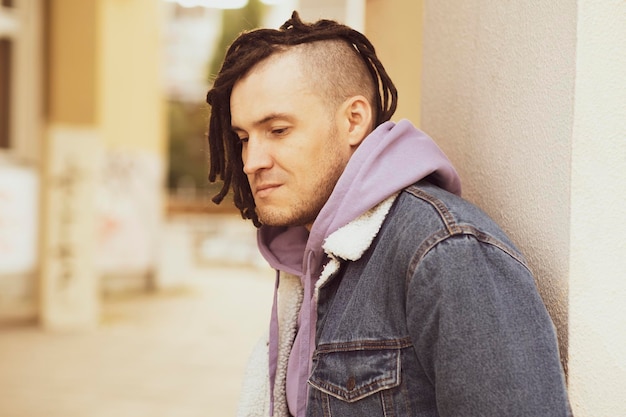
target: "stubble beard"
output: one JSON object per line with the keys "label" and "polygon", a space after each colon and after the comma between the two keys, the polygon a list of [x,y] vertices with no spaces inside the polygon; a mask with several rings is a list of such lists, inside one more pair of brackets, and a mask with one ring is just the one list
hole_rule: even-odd
{"label": "stubble beard", "polygon": [[296,195],[296,199],[286,207],[282,208],[269,208],[257,207],[256,212],[260,222],[265,225],[270,226],[285,226],[287,227],[312,225],[331,195],[348,162],[349,158],[345,158],[336,145],[337,128],[331,128],[327,136],[328,156],[333,158],[326,162],[323,168],[325,175],[319,177],[319,180],[309,189],[313,190],[310,195],[301,196]]}
{"label": "stubble beard", "polygon": [[263,225],[272,226],[284,226],[288,227],[299,226],[305,226],[313,224],[318,215],[328,200],[343,170],[338,163],[333,170],[314,187],[316,191],[314,195],[309,199],[299,198],[285,208],[269,208],[257,207],[256,210],[258,218]]}

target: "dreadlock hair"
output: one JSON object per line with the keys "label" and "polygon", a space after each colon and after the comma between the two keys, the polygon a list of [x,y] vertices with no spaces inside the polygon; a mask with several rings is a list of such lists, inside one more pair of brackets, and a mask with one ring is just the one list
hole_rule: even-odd
{"label": "dreadlock hair", "polygon": [[[231,129],[230,96],[235,83],[242,78],[258,63],[274,54],[290,50],[299,46],[314,52],[316,48],[308,48],[309,44],[321,42],[339,43],[342,47],[360,58],[361,62],[360,66],[371,79],[365,86],[360,82],[373,107],[374,127],[390,119],[397,107],[397,90],[375,53],[373,45],[363,34],[347,26],[331,20],[320,20],[314,23],[303,23],[295,10],[291,17],[278,29],[258,29],[240,34],[230,46],[226,53],[222,66],[211,89],[207,92],[207,102],[211,107],[208,134],[210,161],[209,182],[215,182],[218,174],[223,181],[222,190],[211,199],[217,204],[221,203],[232,187],[234,203],[244,219],[251,219],[257,228],[261,225],[255,210],[255,204],[248,180],[243,171],[243,162],[241,156],[241,143]],[[334,97],[326,97],[334,102],[345,99],[344,94],[353,92],[341,87],[342,80],[332,80],[333,87],[327,90],[334,91]]]}

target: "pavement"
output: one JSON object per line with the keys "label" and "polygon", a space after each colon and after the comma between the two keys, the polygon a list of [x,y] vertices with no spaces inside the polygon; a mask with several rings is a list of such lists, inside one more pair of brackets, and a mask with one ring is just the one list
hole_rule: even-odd
{"label": "pavement", "polygon": [[198,270],[182,285],[163,291],[119,294],[103,299],[101,324],[95,330],[69,333],[47,332],[33,324],[15,324],[0,328],[0,417],[185,417],[234,416],[246,359],[253,345],[268,326],[273,288],[273,274],[271,270],[249,266],[213,266]]}

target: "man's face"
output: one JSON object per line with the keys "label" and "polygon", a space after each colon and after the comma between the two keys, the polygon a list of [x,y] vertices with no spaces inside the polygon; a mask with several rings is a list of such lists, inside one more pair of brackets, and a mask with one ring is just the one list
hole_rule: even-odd
{"label": "man's face", "polygon": [[273,56],[258,64],[243,78],[236,83],[232,91],[230,103],[233,130],[242,141],[242,161],[254,198],[259,219],[264,225],[279,226],[303,225],[309,228],[326,202],[352,154],[352,150],[345,135],[341,133],[341,119],[339,110],[329,108],[319,91],[315,91],[302,75],[298,58],[293,52]]}

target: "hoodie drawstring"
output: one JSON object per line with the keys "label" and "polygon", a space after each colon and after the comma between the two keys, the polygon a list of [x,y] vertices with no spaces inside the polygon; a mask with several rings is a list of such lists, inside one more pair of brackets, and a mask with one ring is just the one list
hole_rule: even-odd
{"label": "hoodie drawstring", "polygon": [[274,387],[276,378],[278,358],[279,344],[278,313],[278,290],[280,278],[280,272],[276,269],[276,274],[275,287],[272,308],[270,324],[269,353],[269,367],[270,389],[270,416],[274,416]]}

